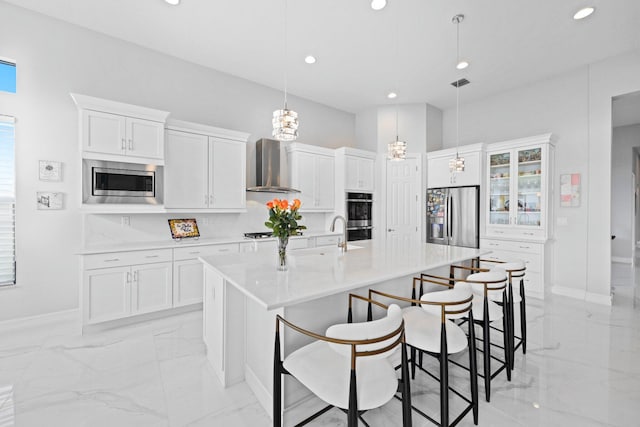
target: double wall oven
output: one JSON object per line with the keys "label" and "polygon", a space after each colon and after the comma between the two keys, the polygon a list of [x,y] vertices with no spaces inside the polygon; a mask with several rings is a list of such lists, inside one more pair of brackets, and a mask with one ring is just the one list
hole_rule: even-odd
{"label": "double wall oven", "polygon": [[368,240],[372,238],[372,218],[373,196],[371,193],[356,193],[350,192],[346,194],[346,208],[347,230],[347,241]]}

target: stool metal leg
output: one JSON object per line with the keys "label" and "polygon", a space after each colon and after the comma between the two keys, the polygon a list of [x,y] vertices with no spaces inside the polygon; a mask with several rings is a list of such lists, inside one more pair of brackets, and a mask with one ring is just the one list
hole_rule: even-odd
{"label": "stool metal leg", "polygon": [[521,298],[520,307],[521,335],[521,339],[523,354],[526,354],[527,335],[526,316],[526,306],[525,297],[524,282],[524,278],[521,278],[520,283],[520,294]]}

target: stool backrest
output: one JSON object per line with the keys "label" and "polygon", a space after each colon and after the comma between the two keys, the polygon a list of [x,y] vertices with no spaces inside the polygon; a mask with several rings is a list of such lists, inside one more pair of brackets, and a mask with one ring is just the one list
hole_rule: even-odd
{"label": "stool backrest", "polygon": [[457,319],[466,317],[472,305],[472,293],[470,289],[451,289],[449,290],[432,292],[422,295],[420,299],[423,303],[421,306],[425,311],[438,317],[442,320],[447,319]]}
{"label": "stool backrest", "polygon": [[[399,306],[395,304],[390,304],[385,317],[380,319],[366,322],[338,324],[329,327],[326,332],[327,337],[344,340],[361,341],[372,340],[376,342],[356,344],[356,352],[374,352],[383,348],[390,346],[395,342],[400,343],[399,339],[403,332],[400,328],[403,320],[402,311]],[[352,356],[352,346],[343,344],[329,343],[330,347],[337,352],[346,356]],[[380,353],[369,355],[373,358],[385,358],[391,355],[395,349],[394,347]],[[387,336],[389,336],[385,339],[381,339]]]}

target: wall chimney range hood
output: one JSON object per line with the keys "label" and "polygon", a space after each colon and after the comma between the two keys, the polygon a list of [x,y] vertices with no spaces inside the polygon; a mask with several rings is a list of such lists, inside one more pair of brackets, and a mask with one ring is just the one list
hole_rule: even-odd
{"label": "wall chimney range hood", "polygon": [[280,141],[263,138],[256,142],[256,186],[247,188],[247,191],[254,192],[289,193],[299,193],[301,190],[281,186],[280,161]]}

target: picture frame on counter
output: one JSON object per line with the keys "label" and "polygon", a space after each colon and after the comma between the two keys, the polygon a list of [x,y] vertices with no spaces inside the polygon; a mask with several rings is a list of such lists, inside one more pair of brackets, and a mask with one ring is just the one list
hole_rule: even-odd
{"label": "picture frame on counter", "polygon": [[64,209],[64,193],[58,192],[37,192],[37,210],[60,210]]}
{"label": "picture frame on counter", "polygon": [[200,237],[200,233],[198,227],[196,218],[187,218],[185,219],[169,219],[168,221],[171,233],[172,239],[177,240],[181,240],[187,238],[192,238],[197,239]]}
{"label": "picture frame on counter", "polygon": [[62,163],[57,161],[41,160],[39,162],[39,180],[44,181],[62,181]]}

